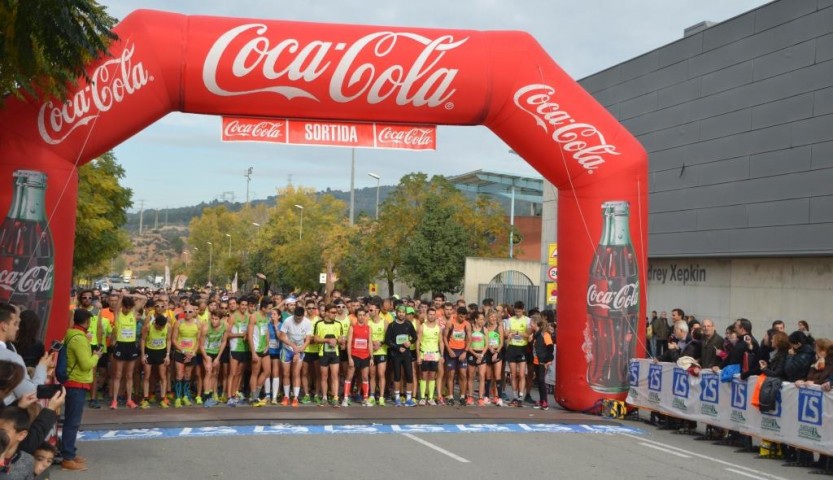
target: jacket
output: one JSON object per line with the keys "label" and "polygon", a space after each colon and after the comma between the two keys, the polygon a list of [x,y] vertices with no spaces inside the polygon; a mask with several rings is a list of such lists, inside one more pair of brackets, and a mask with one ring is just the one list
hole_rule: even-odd
{"label": "jacket", "polygon": [[650,323],[654,337],[662,341],[666,341],[670,334],[670,327],[667,322],[667,320],[659,317],[652,318]]}
{"label": "jacket", "polygon": [[786,364],[784,368],[785,374],[785,379],[790,382],[805,379],[815,359],[815,350],[813,345],[807,344],[801,346],[797,352],[793,355],[787,355]]}
{"label": "jacket", "polygon": [[767,412],[775,410],[776,403],[780,398],[780,393],[782,384],[782,380],[780,378],[767,376],[762,385],[759,394],[759,408],[761,412]]}
{"label": "jacket", "polygon": [[700,364],[702,368],[707,369],[720,365],[722,361],[716,352],[723,349],[723,338],[715,332],[710,338],[702,340],[702,349],[700,359]]}
{"label": "jacket", "polygon": [[833,375],[833,354],[828,354],[825,359],[825,366],[822,370],[818,370],[812,365],[805,379],[819,385],[829,381]]}
{"label": "jacket", "polygon": [[536,364],[545,364],[554,360],[554,347],[552,339],[549,333],[540,329],[534,334],[533,341],[534,357],[537,361]]}
{"label": "jacket", "polygon": [[[34,375],[30,378],[28,371],[24,371],[24,378],[4,400],[5,405],[9,405],[19,398],[35,391],[37,386],[45,383],[47,374],[46,367],[42,365],[39,365],[35,368]],[[23,359],[14,349],[12,343],[6,343],[7,348],[0,347],[0,360],[7,360],[25,367],[25,363]]]}
{"label": "jacket", "polygon": [[91,348],[90,343],[84,331],[76,327],[68,329],[64,339],[64,348],[67,348],[67,369],[69,381],[84,384],[91,384],[93,381],[93,371],[97,365],[100,355],[91,353]]}

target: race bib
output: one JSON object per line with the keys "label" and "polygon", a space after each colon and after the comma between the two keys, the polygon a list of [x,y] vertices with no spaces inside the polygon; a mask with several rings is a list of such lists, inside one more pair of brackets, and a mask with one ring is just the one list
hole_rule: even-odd
{"label": "race bib", "polygon": [[461,341],[465,340],[465,331],[460,331],[454,330],[452,333],[452,338],[455,340]]}
{"label": "race bib", "polygon": [[268,347],[271,349],[277,349],[278,347],[278,340],[274,339],[270,339],[268,343]]}
{"label": "race bib", "polygon": [[214,342],[209,342],[206,348],[208,350],[210,350],[215,351],[219,349],[219,346],[220,342],[218,341],[212,341]]}
{"label": "race bib", "polygon": [[192,351],[194,346],[194,339],[187,338],[189,339],[181,339],[180,341],[180,345],[183,351],[184,350]]}
{"label": "race bib", "polygon": [[151,340],[150,347],[153,349],[160,349],[164,347],[165,345],[165,339],[163,338],[154,338],[152,339]]}
{"label": "race bib", "polygon": [[405,334],[400,334],[395,337],[395,341],[397,345],[402,345],[410,339],[409,335]]}
{"label": "race bib", "polygon": [[335,352],[337,351],[337,347],[336,345],[324,344],[324,352]]}
{"label": "race bib", "polygon": [[135,341],[136,337],[136,333],[135,328],[130,327],[132,328],[124,328],[120,330],[121,335],[120,335],[123,340],[128,342],[131,341]]}
{"label": "race bib", "polygon": [[439,360],[439,352],[427,352],[423,353],[423,360],[425,361],[429,361],[433,362]]}
{"label": "race bib", "polygon": [[488,345],[491,347],[497,347],[499,344],[499,340],[496,338],[489,338]]}
{"label": "race bib", "polygon": [[368,343],[367,339],[361,338],[354,338],[353,346],[354,348],[362,350],[367,349],[368,345]]}

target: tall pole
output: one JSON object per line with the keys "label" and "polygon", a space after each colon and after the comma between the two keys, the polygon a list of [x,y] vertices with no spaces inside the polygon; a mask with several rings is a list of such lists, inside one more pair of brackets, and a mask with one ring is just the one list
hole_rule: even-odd
{"label": "tall pole", "polygon": [[509,258],[512,259],[513,257],[514,224],[515,210],[515,189],[514,184],[511,188],[511,195],[510,218],[509,246]]}
{"label": "tall pole", "polygon": [[206,242],[209,246],[209,274],[208,283],[213,286],[212,280],[213,258],[213,243],[211,242]]}
{"label": "tall pole", "polygon": [[353,148],[352,151],[351,174],[350,181],[350,195],[349,218],[349,222],[351,226],[354,224],[355,194],[354,190],[355,176],[356,148]]}
{"label": "tall pole", "polygon": [[301,205],[295,204],[294,206],[299,209],[301,210],[300,219],[299,240],[302,240],[303,228],[303,221],[304,207]]}
{"label": "tall pole", "polygon": [[380,190],[380,175],[374,174],[376,173],[369,172],[368,175],[373,178],[377,179],[376,205],[376,210],[375,217],[377,221],[379,218]]}
{"label": "tall pole", "polygon": [[228,251],[228,256],[230,259],[231,255],[231,237],[233,237],[229,234],[225,234],[226,237],[228,237],[229,248]]}
{"label": "tall pole", "polygon": [[249,189],[251,178],[253,171],[253,167],[249,167],[246,172],[244,176],[245,176],[247,180],[246,185],[246,207],[250,206],[249,205]]}
{"label": "tall pole", "polygon": [[144,204],[144,200],[142,199],[138,201],[140,201],[140,213],[139,230],[139,234],[141,237],[143,230],[143,220]]}

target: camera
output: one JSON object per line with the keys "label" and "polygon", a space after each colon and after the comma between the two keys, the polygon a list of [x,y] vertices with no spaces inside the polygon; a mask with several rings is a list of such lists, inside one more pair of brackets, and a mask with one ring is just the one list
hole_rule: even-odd
{"label": "camera", "polygon": [[39,399],[50,399],[58,392],[63,388],[60,384],[50,384],[48,385],[38,385],[36,391],[36,397]]}

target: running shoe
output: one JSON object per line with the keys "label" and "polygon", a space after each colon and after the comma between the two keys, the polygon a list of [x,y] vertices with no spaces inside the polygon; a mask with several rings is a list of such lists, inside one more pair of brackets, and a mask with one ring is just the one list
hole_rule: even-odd
{"label": "running shoe", "polygon": [[[290,404],[290,400],[288,396],[284,396],[284,397],[281,401],[281,405],[284,406],[289,406]],[[297,402],[298,403],[297,399],[294,399],[293,403],[294,405],[292,406],[297,406]]]}
{"label": "running shoe", "polygon": [[224,393],[223,395],[219,397],[218,401],[220,402],[218,403],[226,403],[228,400]]}
{"label": "running shoe", "polygon": [[455,402],[454,398],[452,397],[446,398],[445,405],[450,406],[454,406]]}
{"label": "running shoe", "polygon": [[517,408],[521,408],[523,407],[523,403],[520,399],[516,399],[515,401],[515,405]]}
{"label": "running shoe", "polygon": [[297,398],[293,398],[291,405],[293,407],[298,407],[299,405],[299,400]]}
{"label": "running shoe", "polygon": [[498,407],[504,407],[505,405],[504,401],[500,398],[498,396],[493,403],[493,404]]}
{"label": "running shoe", "polygon": [[111,404],[110,405],[110,409],[116,409],[118,408],[118,404],[116,400],[113,400]]}
{"label": "running shoe", "polygon": [[539,409],[541,407],[540,402],[538,402],[536,401],[533,406],[534,409]]}
{"label": "running shoe", "polygon": [[195,401],[196,405],[202,405],[203,403],[203,401],[202,396],[198,395],[195,397]]}
{"label": "running shoe", "polygon": [[523,400],[524,403],[528,403],[531,404],[536,403],[528,392],[524,397]]}
{"label": "running shoe", "polygon": [[364,406],[370,407],[374,406],[376,402],[376,400],[374,396],[369,396],[366,401],[366,405]]}
{"label": "running shoe", "polygon": [[142,409],[146,409],[150,408],[151,404],[150,404],[149,400],[145,399],[143,400],[142,400],[139,406]]}
{"label": "running shoe", "polygon": [[310,396],[307,394],[305,394],[300,401],[300,403],[304,404],[308,404],[312,403]]}
{"label": "running shoe", "polygon": [[396,397],[394,401],[394,406],[399,407],[400,407],[403,405],[402,400],[398,397]]}
{"label": "running shoe", "polygon": [[184,396],[182,399],[182,404],[187,407],[190,407],[192,404],[191,400],[188,396]]}
{"label": "running shoe", "polygon": [[419,406],[425,406],[427,403],[425,399],[423,398],[424,399],[420,399],[418,403]]}
{"label": "running shoe", "polygon": [[279,403],[276,397],[273,397],[271,400],[271,405],[276,406],[279,404]]}
{"label": "running shoe", "polygon": [[411,399],[407,399],[404,403],[404,406],[407,407],[412,407],[416,406],[416,404],[412,398]]}
{"label": "running shoe", "polygon": [[164,398],[160,403],[160,407],[164,409],[169,408],[170,406],[170,401],[166,398]]}
{"label": "running shoe", "polygon": [[386,402],[383,396],[378,399],[378,405],[382,407],[386,406]]}
{"label": "running shoe", "polygon": [[488,405],[492,404],[491,403],[491,401],[489,397],[487,396],[484,398],[482,398],[483,404]]}
{"label": "running shoe", "polygon": [[229,398],[226,403],[227,406],[230,407],[236,407],[237,405],[237,400],[234,398]]}
{"label": "running shoe", "polygon": [[205,408],[209,408],[217,405],[218,401],[211,397],[209,397],[204,403]]}
{"label": "running shoe", "polygon": [[126,402],[126,407],[130,409],[134,409],[138,407],[138,405],[131,399]]}
{"label": "running shoe", "polygon": [[251,405],[252,407],[257,408],[262,407],[266,405],[266,401],[262,399],[258,399],[256,400],[252,400]]}
{"label": "running shoe", "polygon": [[437,404],[437,402],[433,399],[429,399],[427,402],[428,405],[431,406],[436,406]]}
{"label": "running shoe", "polygon": [[472,406],[474,405],[474,401],[472,397],[470,396],[466,398],[465,405],[468,406]]}
{"label": "running shoe", "polygon": [[540,409],[543,411],[545,411],[549,409],[548,405],[549,404],[545,401],[540,404]]}
{"label": "running shoe", "polygon": [[327,405],[327,403],[324,399],[320,399],[317,401],[317,405],[320,407],[323,407]]}
{"label": "running shoe", "polygon": [[88,404],[89,408],[94,409],[99,409],[102,407],[101,406],[98,400],[92,399],[90,399]]}
{"label": "running shoe", "polygon": [[336,395],[336,397],[331,398],[329,402],[330,406],[335,407],[333,408],[338,408],[341,406]]}
{"label": "running shoe", "polygon": [[316,403],[320,403],[322,401],[322,397],[319,395],[315,395],[313,401]]}
{"label": "running shoe", "polygon": [[345,397],[342,402],[341,405],[343,407],[349,407],[350,405],[349,401],[347,397]]}
{"label": "running shoe", "polygon": [[174,403],[174,407],[177,408],[181,408],[182,406],[182,401],[180,398],[176,398],[176,399]]}
{"label": "running shoe", "polygon": [[439,397],[436,403],[441,406],[445,406],[446,405],[446,401],[445,401],[444,397]]}
{"label": "running shoe", "polygon": [[485,406],[486,403],[484,399],[483,398],[479,398],[477,404],[480,408],[481,407]]}

